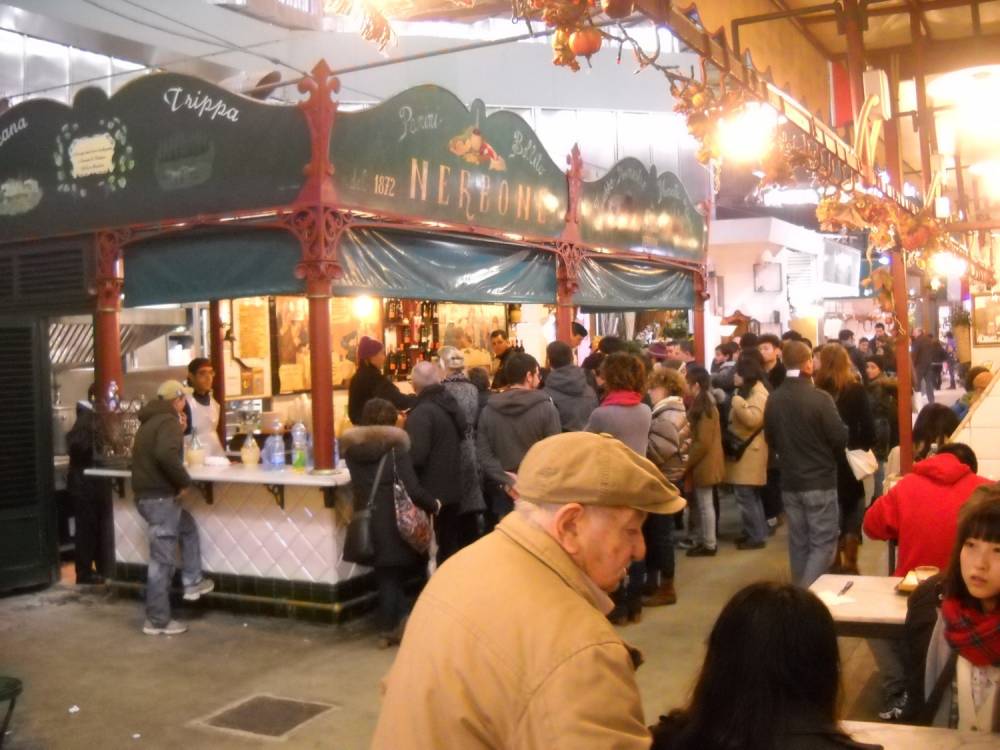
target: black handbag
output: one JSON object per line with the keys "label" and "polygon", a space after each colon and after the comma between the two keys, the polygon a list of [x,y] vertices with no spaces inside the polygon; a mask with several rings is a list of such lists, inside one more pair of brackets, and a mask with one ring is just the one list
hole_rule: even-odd
{"label": "black handbag", "polygon": [[342,557],[344,561],[367,566],[371,566],[375,559],[375,548],[372,530],[372,515],[374,499],[388,454],[387,452],[380,460],[368,499],[367,504],[359,509],[355,509],[346,531]]}
{"label": "black handbag", "polygon": [[735,461],[739,461],[753,440],[762,432],[763,426],[756,430],[748,437],[744,439],[738,436],[728,428],[723,431],[722,438],[722,444],[723,452],[727,459]]}

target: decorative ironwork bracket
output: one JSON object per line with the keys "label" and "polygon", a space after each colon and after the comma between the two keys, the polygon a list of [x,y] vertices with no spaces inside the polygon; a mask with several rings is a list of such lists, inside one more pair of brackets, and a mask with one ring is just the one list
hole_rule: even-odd
{"label": "decorative ironwork bracket", "polygon": [[122,251],[123,247],[132,237],[132,230],[125,228],[97,232],[94,237],[96,253],[95,283],[98,311],[115,312],[121,309],[121,294],[124,284]]}
{"label": "decorative ironwork bracket", "polygon": [[279,507],[283,510],[285,509],[285,486],[280,484],[266,484],[265,489],[271,493]]}

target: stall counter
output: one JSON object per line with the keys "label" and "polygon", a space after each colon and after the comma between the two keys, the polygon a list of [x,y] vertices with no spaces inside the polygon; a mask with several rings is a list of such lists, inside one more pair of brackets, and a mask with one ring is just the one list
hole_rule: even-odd
{"label": "stall counter", "polygon": [[[368,572],[367,568],[341,560],[347,513],[351,504],[350,475],[344,468],[329,474],[312,474],[288,470],[271,470],[234,464],[227,466],[204,466],[189,468],[189,473],[204,497],[193,496],[182,503],[197,522],[204,571],[216,580],[217,592],[252,596],[256,600],[268,598],[320,602],[328,605],[343,600],[343,584]],[[116,582],[142,582],[148,560],[147,524],[139,514],[131,491],[131,472],[126,469],[96,468],[85,471],[88,475],[108,478],[112,481],[115,534]]]}

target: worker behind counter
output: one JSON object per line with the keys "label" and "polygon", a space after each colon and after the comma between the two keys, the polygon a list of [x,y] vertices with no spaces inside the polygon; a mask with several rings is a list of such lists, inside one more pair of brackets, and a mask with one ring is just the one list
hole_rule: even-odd
{"label": "worker behind counter", "polygon": [[207,455],[225,457],[226,453],[218,435],[218,428],[221,410],[220,404],[213,398],[212,389],[215,372],[210,360],[199,356],[189,362],[187,382],[193,390],[187,395],[184,409],[187,419],[187,428],[184,435],[196,435]]}
{"label": "worker behind counter", "polygon": [[373,398],[382,398],[393,404],[398,410],[403,411],[413,408],[416,404],[417,399],[416,395],[402,393],[391,379],[382,372],[387,357],[382,343],[367,336],[362,336],[358,345],[358,368],[349,382],[348,405],[348,416],[354,425],[361,425],[361,413],[366,403]]}

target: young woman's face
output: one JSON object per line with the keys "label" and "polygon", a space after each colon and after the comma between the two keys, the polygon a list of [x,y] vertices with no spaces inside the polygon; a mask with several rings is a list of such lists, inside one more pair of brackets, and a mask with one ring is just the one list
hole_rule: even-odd
{"label": "young woman's face", "polygon": [[996,610],[1000,596],[1000,542],[991,542],[970,537],[964,542],[960,555],[962,577],[970,594],[980,600],[983,610],[988,612]]}
{"label": "young woman's face", "polygon": [[734,385],[737,387],[741,387],[744,383],[743,378],[735,371],[733,379]]}
{"label": "young woman's face", "polygon": [[873,362],[867,362],[866,365],[866,369],[867,375],[870,380],[874,380],[881,375],[881,370],[878,365]]}

